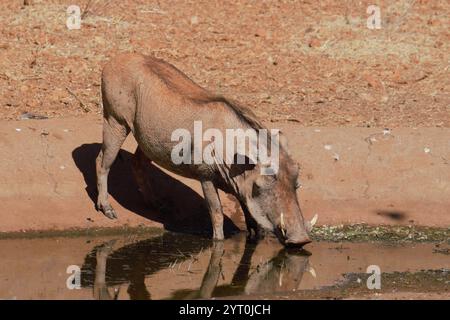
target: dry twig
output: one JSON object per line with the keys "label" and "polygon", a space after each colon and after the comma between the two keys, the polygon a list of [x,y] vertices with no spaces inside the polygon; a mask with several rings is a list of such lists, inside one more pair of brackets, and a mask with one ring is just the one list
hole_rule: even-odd
{"label": "dry twig", "polygon": [[67,86],[66,89],[80,104],[80,105],[84,112],[90,112],[90,110],[88,106],[69,88]]}

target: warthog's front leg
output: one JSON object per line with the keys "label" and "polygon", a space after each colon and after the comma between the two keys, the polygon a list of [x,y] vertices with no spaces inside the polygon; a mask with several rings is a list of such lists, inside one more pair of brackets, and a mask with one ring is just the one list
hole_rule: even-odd
{"label": "warthog's front leg", "polygon": [[203,191],[204,196],[208,207],[211,218],[213,231],[213,240],[224,240],[223,225],[224,219],[223,214],[222,207],[216,186],[210,181],[202,181],[201,183]]}
{"label": "warthog's front leg", "polygon": [[248,239],[252,239],[257,240],[264,238],[266,234],[266,232],[256,221],[251,215],[246,205],[243,201],[239,201],[244,214],[245,221],[247,229],[248,235]]}

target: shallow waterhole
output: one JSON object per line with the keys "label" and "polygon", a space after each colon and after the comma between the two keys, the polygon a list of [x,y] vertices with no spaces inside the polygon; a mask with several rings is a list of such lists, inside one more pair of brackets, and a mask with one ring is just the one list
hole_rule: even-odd
{"label": "shallow waterhole", "polygon": [[[315,242],[306,246],[305,250],[292,249],[286,250],[273,240],[263,240],[257,243],[247,241],[243,233],[221,242],[215,242],[200,237],[182,234],[165,233],[156,235],[21,239],[0,239],[0,299],[191,299],[216,297],[255,298],[259,297],[296,299],[305,298],[341,298],[375,292],[367,288],[367,278],[371,275],[366,273],[368,266],[378,266],[381,272],[381,292],[428,292],[448,294],[450,286],[450,272],[449,245],[445,243],[417,243],[397,244],[389,243]],[[72,275],[66,271],[70,267],[81,270],[80,282],[81,288],[69,289],[66,280]]]}

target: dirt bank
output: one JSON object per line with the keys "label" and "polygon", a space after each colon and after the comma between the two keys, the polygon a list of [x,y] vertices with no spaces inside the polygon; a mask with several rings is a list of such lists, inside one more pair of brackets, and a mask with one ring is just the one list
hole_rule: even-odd
{"label": "dirt bank", "polygon": [[[0,166],[1,185],[0,190],[0,232],[15,232],[25,230],[37,230],[134,226],[163,226],[167,229],[198,231],[209,227],[209,219],[201,200],[201,189],[198,182],[169,175],[157,168],[151,169],[151,173],[159,187],[158,191],[167,197],[168,210],[163,215],[146,208],[138,192],[130,172],[130,158],[135,146],[134,140],[129,138],[111,171],[110,188],[114,206],[118,211],[119,219],[115,221],[108,220],[94,210],[94,201],[96,192],[95,181],[94,160],[100,148],[101,134],[101,121],[99,116],[81,119],[70,118],[45,120],[6,121],[0,122],[0,148],[2,152]],[[395,129],[388,131],[376,128],[328,128],[302,127],[295,123],[279,124],[268,123],[269,126],[279,128],[288,135],[294,158],[302,164],[301,178],[304,186],[299,191],[304,215],[310,219],[315,213],[319,213],[319,224],[352,224],[356,223],[445,227],[450,226],[450,197],[449,142],[450,130],[445,128]],[[243,226],[241,213],[230,196],[222,195],[225,212],[228,217],[226,224],[229,231]]]}

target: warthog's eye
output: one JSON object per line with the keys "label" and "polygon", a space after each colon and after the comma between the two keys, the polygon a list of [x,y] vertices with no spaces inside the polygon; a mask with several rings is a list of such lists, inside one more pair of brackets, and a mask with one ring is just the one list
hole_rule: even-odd
{"label": "warthog's eye", "polygon": [[272,188],[277,179],[275,175],[262,175],[257,178],[253,184],[252,189],[252,197],[256,197],[264,193],[264,190],[268,190]]}
{"label": "warthog's eye", "polygon": [[255,198],[253,197],[257,197],[261,194],[260,190],[261,192],[261,188],[262,187],[258,186],[255,182],[252,187],[252,197]]}

